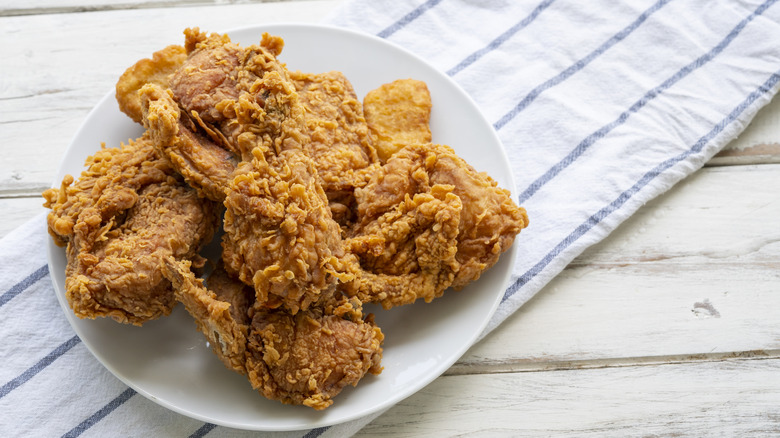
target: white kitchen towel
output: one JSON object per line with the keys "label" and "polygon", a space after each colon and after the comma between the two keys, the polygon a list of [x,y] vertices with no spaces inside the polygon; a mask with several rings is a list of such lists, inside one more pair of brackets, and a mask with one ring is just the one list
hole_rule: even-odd
{"label": "white kitchen towel", "polygon": [[[592,0],[347,0],[324,21],[379,36],[408,49],[448,74],[468,92],[497,130],[511,162],[517,187],[510,187],[517,202],[528,210],[532,223],[516,241],[524,248],[514,267],[514,275],[487,333],[520,307],[587,247],[601,240],[641,206],[693,172],[742,131],[754,115],[777,92],[780,75],[780,9],[777,0]],[[3,364],[0,373],[0,429],[12,436],[259,436],[195,421],[163,409],[127,388],[99,365],[69,328],[54,296],[44,256],[45,222],[41,215],[0,241],[0,312]],[[269,436],[314,437],[351,436],[374,416],[341,425]]]}

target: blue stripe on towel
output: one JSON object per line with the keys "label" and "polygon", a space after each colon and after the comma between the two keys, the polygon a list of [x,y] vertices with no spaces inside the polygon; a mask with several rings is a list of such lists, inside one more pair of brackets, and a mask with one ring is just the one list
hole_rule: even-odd
{"label": "blue stripe on towel", "polygon": [[743,20],[721,41],[711,50],[684,67],[661,84],[649,91],[629,108],[618,116],[618,118],[588,136],[581,142],[565,157],[527,187],[519,196],[518,202],[522,204],[535,194],[539,189],[573,163],[595,143],[617,127],[625,123],[631,115],[637,112],[659,95],[692,72],[703,66],[713,59],[727,47],[755,17],[761,14],[778,0],[768,0]]}
{"label": "blue stripe on towel", "polygon": [[581,70],[599,56],[624,39],[641,25],[654,13],[672,0],[660,0],[641,14],[637,19],[605,42],[589,54],[576,62],[556,76],[548,80],[535,88],[522,99],[517,105],[494,124],[494,129],[499,130],[521,112],[543,92],[559,84]]}
{"label": "blue stripe on towel", "polygon": [[12,380],[0,387],[0,399],[6,395],[29,380],[47,367],[58,358],[66,353],[81,341],[75,334],[74,336],[57,347],[50,353],[34,365]]}
{"label": "blue stripe on towel", "polygon": [[377,34],[380,38],[387,38],[397,31],[404,27],[422,15],[428,10],[440,3],[443,0],[428,0],[410,12],[400,19]]}
{"label": "blue stripe on towel", "polygon": [[216,425],[211,423],[206,423],[202,426],[192,434],[188,437],[191,438],[201,438],[208,434],[210,432],[215,428],[216,428]]}
{"label": "blue stripe on towel", "polygon": [[45,265],[35,271],[27,277],[16,284],[0,296],[0,307],[1,307],[15,297],[24,291],[33,284],[45,276],[49,273],[48,265]]}
{"label": "blue stripe on towel", "polygon": [[761,96],[767,93],[780,82],[780,72],[776,72],[763,84],[754,91],[728,115],[710,131],[702,137],[688,150],[661,163],[648,172],[631,187],[606,206],[597,212],[580,225],[541,260],[518,279],[506,290],[502,303],[511,297],[523,286],[536,276],[564,250],[590,230],[623,205],[644,187],[669,168],[696,153],[700,153],[706,144],[726,128],[731,123],[746,109]]}
{"label": "blue stripe on towel", "polygon": [[64,433],[63,438],[74,438],[79,436],[84,432],[97,423],[131,398],[136,393],[132,388],[128,388],[118,396],[112,400],[102,408],[65,434]]}
{"label": "blue stripe on towel", "polygon": [[311,430],[302,437],[303,438],[316,438],[320,436],[326,431],[330,428],[328,427],[318,427],[320,428],[315,428]]}
{"label": "blue stripe on towel", "polygon": [[515,34],[533,22],[537,16],[556,0],[543,0],[530,14],[492,41],[486,46],[470,55],[453,68],[446,72],[447,75],[452,76],[469,66],[486,54],[494,50]]}

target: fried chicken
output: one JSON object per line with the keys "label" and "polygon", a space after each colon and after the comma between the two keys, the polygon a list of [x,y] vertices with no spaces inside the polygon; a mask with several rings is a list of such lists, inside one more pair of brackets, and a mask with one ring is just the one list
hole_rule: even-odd
{"label": "fried chicken", "polygon": [[183,63],[188,56],[184,47],[177,45],[171,45],[153,54],[152,58],[146,58],[138,61],[121,75],[116,85],[116,98],[120,110],[137,123],[141,124],[143,118],[140,99],[137,92],[146,84],[154,84],[164,88],[168,87],[170,77]]}
{"label": "fried chicken", "polygon": [[380,374],[383,334],[375,324],[371,315],[363,319],[350,302],[343,299],[293,315],[283,310],[259,310],[250,306],[254,291],[241,283],[230,278],[225,271],[217,270],[208,278],[208,289],[192,273],[187,264],[168,258],[163,269],[176,289],[176,296],[194,318],[199,329],[206,336],[214,351],[228,368],[247,376],[252,386],[264,396],[287,404],[304,405],[320,410],[333,404],[332,398],[348,385],[355,386],[367,373]]}
{"label": "fried chicken", "polygon": [[[291,72],[277,59],[285,45],[281,38],[264,34],[259,44],[242,47],[223,35],[186,29],[184,46],[170,46],[131,66],[119,79],[115,94],[121,110],[146,128],[144,136],[119,148],[103,149],[87,160],[87,168],[78,181],[66,176],[61,188],[45,191],[49,231],[56,243],[67,247],[66,296],[75,313],[82,318],[108,317],[137,325],[169,313],[176,302],[182,302],[220,360],[232,370],[244,375],[265,398],[325,410],[346,385],[355,385],[368,373],[379,374],[384,336],[371,315],[363,317],[362,302],[374,302],[388,308],[423,300],[429,303],[450,288],[462,288],[494,264],[528,222],[526,213],[486,174],[477,172],[447,146],[431,144],[430,118],[431,98],[425,83],[410,79],[392,82],[368,93],[362,105],[348,79],[340,72],[314,73]],[[219,226],[224,211],[221,261],[205,282],[194,274],[206,261],[197,254]]]}
{"label": "fried chicken", "polygon": [[366,120],[380,160],[383,164],[395,153],[407,145],[431,143],[432,137],[429,124],[432,105],[429,90],[424,82],[412,79],[401,79],[381,86],[367,93],[364,99],[364,111]]}
{"label": "fried chicken", "polygon": [[345,226],[354,219],[354,189],[364,185],[378,164],[378,158],[369,138],[368,129],[361,104],[357,97],[351,84],[343,73],[334,71],[326,73],[312,74],[297,71],[289,73],[306,111],[306,126],[310,140],[305,146],[305,153],[313,159],[323,188],[329,201],[331,211],[336,221]]}
{"label": "fried chicken", "polygon": [[283,47],[282,39],[265,34],[260,44],[242,47],[232,42],[227,35],[207,34],[196,29],[185,29],[185,43],[187,58],[170,79],[170,86],[168,90],[148,84],[139,91],[144,123],[158,147],[188,183],[209,199],[223,201],[232,173],[240,162],[253,159],[252,150],[259,146],[268,153],[277,153],[286,148],[300,149],[308,140],[304,127],[304,111],[284,66],[275,59]]}
{"label": "fried chicken", "polygon": [[[196,29],[185,29],[185,45],[189,56],[180,69],[171,77],[170,88],[175,100],[185,113],[219,145],[231,151],[243,160],[251,160],[254,147],[261,145],[276,153],[286,148],[300,146],[305,140],[294,136],[302,130],[303,112],[292,84],[287,76],[287,69],[275,58],[282,52],[283,40],[265,33],[259,44],[242,47],[232,42],[227,35],[207,34]],[[295,146],[284,145],[288,141],[299,144]]]}
{"label": "fried chicken", "polygon": [[326,197],[319,183],[313,161],[299,150],[287,150],[267,159],[259,147],[252,161],[244,162],[238,167],[230,184],[225,202],[227,208],[224,221],[223,258],[227,269],[245,283],[254,286],[258,305],[268,308],[282,307],[294,313],[301,309],[305,310],[321,298],[321,294],[333,294],[338,280],[351,280],[343,265],[344,252],[338,224],[332,219]]}
{"label": "fried chicken", "polygon": [[203,196],[211,200],[220,202],[224,200],[226,187],[239,160],[233,152],[222,147],[196,128],[191,118],[182,113],[170,90],[161,88],[153,84],[147,84],[140,89],[139,93],[143,114],[143,122],[160,153],[168,158],[178,173],[182,175],[189,185],[196,189]]}
{"label": "fried chicken", "polygon": [[147,135],[118,148],[103,149],[87,159],[87,167],[77,182],[67,175],[60,189],[50,189],[45,192],[46,206],[52,210],[48,216],[49,231],[56,243],[67,246],[66,297],[75,314],[82,318],[110,317],[119,322],[140,325],[147,321],[170,313],[175,303],[170,283],[162,276],[160,265],[164,257],[192,260],[199,265],[203,260],[197,254],[201,246],[210,240],[217,226],[219,214],[218,206],[199,198],[196,192],[184,184],[167,162],[158,156]]}
{"label": "fried chicken", "polygon": [[[281,50],[281,40],[266,34],[260,44],[243,48],[231,42],[227,36],[187,30],[188,59],[170,80],[171,92],[147,84],[141,91],[145,123],[157,145],[189,183],[210,199],[223,200],[226,210],[224,222],[223,257],[227,270],[256,289],[256,305],[271,308],[283,307],[293,313],[307,308],[324,294],[333,294],[340,277],[349,275],[341,266],[342,243],[338,224],[333,220],[315,163],[307,153],[311,138],[323,141],[334,133],[320,135],[307,129],[304,106],[285,68],[274,58]],[[358,142],[357,148],[362,148],[358,133],[342,142]],[[313,104],[313,115],[325,108],[325,104]],[[315,88],[324,82],[317,80],[304,87]],[[343,106],[360,109],[357,100]],[[309,103],[322,93],[311,91]],[[345,90],[343,82],[334,81]],[[331,174],[335,185],[338,176]]]}
{"label": "fried chicken", "polygon": [[347,246],[358,258],[362,272],[344,289],[365,302],[377,302],[388,308],[413,302],[421,298],[428,302],[441,295],[447,287],[460,288],[477,279],[483,271],[494,265],[501,254],[510,247],[515,237],[528,223],[526,212],[512,201],[507,190],[502,189],[486,174],[477,172],[446,145],[409,145],[393,155],[365,187],[356,190],[358,221],[347,239]]}

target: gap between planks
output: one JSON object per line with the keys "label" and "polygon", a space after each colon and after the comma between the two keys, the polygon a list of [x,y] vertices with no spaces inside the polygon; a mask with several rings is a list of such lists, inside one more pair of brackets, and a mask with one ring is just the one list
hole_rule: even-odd
{"label": "gap between planks", "polygon": [[[136,9],[152,9],[177,7],[218,6],[222,6],[228,4],[243,4],[247,2],[236,0],[193,0],[183,1],[171,0],[169,1],[146,1],[114,3],[108,3],[102,4],[99,2],[90,5],[70,6],[49,6],[0,9],[0,17],[8,17],[38,15],[66,14],[77,13],[99,12]],[[301,0],[252,0],[251,3],[276,3],[296,1]]]}
{"label": "gap between planks", "polygon": [[466,375],[558,371],[615,368],[668,365],[692,363],[755,360],[780,359],[780,349],[761,350],[671,355],[636,357],[607,358],[576,360],[564,360],[522,359],[474,363],[464,363],[458,362],[445,372],[444,376],[459,376]]}

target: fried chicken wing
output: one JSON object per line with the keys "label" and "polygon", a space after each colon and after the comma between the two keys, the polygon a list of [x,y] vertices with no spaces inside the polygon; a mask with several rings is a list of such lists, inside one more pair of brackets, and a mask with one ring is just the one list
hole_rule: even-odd
{"label": "fried chicken wing", "polygon": [[404,147],[411,144],[423,144],[431,142],[432,136],[429,125],[432,105],[429,90],[424,82],[412,79],[401,79],[384,85],[367,93],[364,99],[364,108],[365,118],[371,134],[380,160],[384,163],[395,153]]}
{"label": "fried chicken wing", "polygon": [[120,110],[127,115],[134,121],[141,124],[143,116],[138,92],[145,84],[154,84],[164,88],[168,87],[170,77],[183,63],[188,58],[184,47],[177,45],[171,45],[153,54],[152,58],[147,58],[140,60],[126,70],[120,77],[116,85],[116,98]]}
{"label": "fried chicken wing", "polygon": [[103,149],[87,160],[87,168],[75,184],[72,177],[66,177],[61,188],[44,191],[47,207],[52,210],[48,217],[49,230],[57,243],[67,245],[66,298],[77,316],[84,318],[110,317],[120,322],[140,325],[147,321],[170,313],[175,302],[170,283],[162,276],[160,265],[164,257],[194,260],[197,265],[203,261],[197,254],[202,244],[210,240],[217,226],[219,207],[198,197],[196,192],[184,184],[165,161],[158,156],[148,137],[144,136],[119,148]]}
{"label": "fried chicken wing", "polygon": [[346,289],[365,302],[379,302],[386,308],[409,303],[421,298],[427,302],[440,295],[449,287],[460,288],[477,279],[483,271],[494,265],[501,254],[511,246],[514,238],[528,223],[526,212],[512,201],[507,190],[502,189],[486,174],[477,172],[447,146],[414,144],[406,147],[393,155],[365,187],[356,190],[358,221],[347,241],[348,249],[358,257],[362,272]]}
{"label": "fried chicken wing", "polygon": [[303,405],[319,410],[331,405],[335,396],[347,385],[356,385],[367,373],[380,374],[383,334],[373,321],[372,315],[362,319],[351,305],[343,301],[340,306],[327,306],[312,308],[293,315],[283,310],[259,310],[248,305],[254,291],[236,280],[231,280],[225,271],[216,270],[208,279],[208,289],[193,275],[187,264],[167,258],[163,270],[176,289],[176,296],[194,318],[199,329],[208,339],[214,351],[228,368],[247,376],[252,386],[267,398],[288,404]]}

